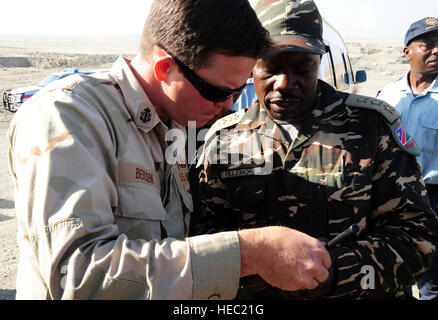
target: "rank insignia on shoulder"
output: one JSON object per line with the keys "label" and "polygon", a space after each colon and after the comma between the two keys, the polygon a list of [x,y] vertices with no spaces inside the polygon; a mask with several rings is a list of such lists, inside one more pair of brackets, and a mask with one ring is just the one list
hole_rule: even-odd
{"label": "rank insignia on shoulder", "polygon": [[394,138],[400,147],[407,152],[415,156],[419,156],[420,152],[419,148],[415,141],[406,131],[400,119],[400,113],[393,107],[384,101],[375,98],[351,94],[350,94],[345,103],[349,106],[361,108],[374,110],[378,112],[383,115],[386,121],[385,121],[390,128],[392,134]]}
{"label": "rank insignia on shoulder", "polygon": [[213,124],[207,134],[206,133],[205,141],[208,141],[211,136],[212,136],[217,132],[228,127],[232,126],[236,124],[242,119],[245,114],[246,110],[242,109],[237,112],[233,113],[218,120]]}
{"label": "rank insignia on shoulder", "polygon": [[215,122],[211,128],[217,130],[215,131],[228,127],[237,123],[241,120],[245,113],[245,109],[243,109],[231,114],[220,119]]}
{"label": "rank insignia on shoulder", "polygon": [[391,131],[393,135],[393,136],[399,145],[403,149],[409,153],[415,156],[419,156],[420,155],[420,151],[413,137],[410,136],[406,131],[400,119],[399,119],[392,124],[391,125]]}
{"label": "rank insignia on shoulder", "polygon": [[389,123],[393,123],[395,121],[400,117],[400,113],[393,107],[387,103],[385,101],[370,97],[357,95],[351,93],[345,102],[349,106],[361,108],[374,110],[382,114]]}

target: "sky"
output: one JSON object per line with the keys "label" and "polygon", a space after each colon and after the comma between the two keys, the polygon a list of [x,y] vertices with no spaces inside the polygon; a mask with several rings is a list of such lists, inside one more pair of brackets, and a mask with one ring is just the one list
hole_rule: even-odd
{"label": "sky", "polygon": [[[3,14],[0,20],[0,34],[70,35],[103,35],[107,36],[136,35],[140,34],[152,0],[77,0],[73,1],[59,0],[8,0],[3,2],[1,8]],[[434,0],[315,0],[322,16],[336,28],[346,40],[387,39],[402,41],[404,35],[412,22],[431,15],[438,16],[438,1]],[[249,0],[253,2],[258,0]]]}
{"label": "sky", "polygon": [[407,31],[412,23],[426,17],[434,16],[438,18],[438,1],[434,0],[315,0],[316,3],[322,16],[336,28],[346,40],[365,39],[389,39],[398,40],[402,42]]}

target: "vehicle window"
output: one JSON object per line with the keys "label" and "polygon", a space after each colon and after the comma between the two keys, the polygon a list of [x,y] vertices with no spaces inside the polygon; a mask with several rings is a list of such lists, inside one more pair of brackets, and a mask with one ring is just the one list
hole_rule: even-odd
{"label": "vehicle window", "polygon": [[331,50],[333,61],[334,68],[335,72],[336,82],[336,89],[339,90],[347,90],[349,87],[349,81],[348,83],[349,78],[346,65],[345,59],[343,53],[340,48],[332,44],[331,49]]}
{"label": "vehicle window", "polygon": [[63,75],[58,78],[60,79],[64,78],[71,75],[73,74],[68,73],[67,74],[63,74]]}
{"label": "vehicle window", "polygon": [[59,76],[57,75],[51,74],[53,75],[50,75],[43,80],[38,84],[38,86],[43,87],[54,81],[58,79]]}
{"label": "vehicle window", "polygon": [[[343,53],[342,52],[342,57],[344,62],[344,66],[346,71],[346,74],[344,78],[344,81],[347,86],[349,86],[349,84],[354,82],[353,75],[351,67],[351,64],[349,60],[348,55],[347,56]],[[347,62],[348,60],[348,64]]]}
{"label": "vehicle window", "polygon": [[319,79],[320,79],[328,83],[334,87],[336,86],[334,79],[333,69],[332,60],[330,56],[330,52],[328,52],[322,56],[321,62],[321,66],[319,70]]}

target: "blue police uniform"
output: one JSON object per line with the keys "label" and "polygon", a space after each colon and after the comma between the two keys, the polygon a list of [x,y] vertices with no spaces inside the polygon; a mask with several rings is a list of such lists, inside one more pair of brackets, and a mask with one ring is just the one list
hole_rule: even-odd
{"label": "blue police uniform", "polygon": [[[396,108],[401,114],[401,118],[406,130],[413,136],[420,148],[421,154],[417,157],[428,192],[431,204],[434,210],[438,213],[438,74],[427,90],[416,96],[414,96],[409,83],[409,73],[402,78],[393,83],[388,85],[378,94],[378,98],[387,102]],[[422,275],[418,282],[418,286],[420,293],[420,299],[425,300],[438,300],[438,254],[435,254],[431,266],[427,272]],[[414,40],[427,33],[438,31],[438,19],[433,17],[427,17],[417,21],[412,24],[405,35],[404,43],[406,47]]]}
{"label": "blue police uniform", "polygon": [[416,97],[413,94],[408,81],[409,73],[397,81],[388,85],[379,93],[378,98],[385,101],[396,108],[401,114],[401,119],[406,131],[414,138],[421,150],[421,155],[417,159],[421,167],[424,180],[427,185],[436,185],[438,188],[438,76],[429,88]]}
{"label": "blue police uniform", "polygon": [[[401,119],[407,132],[412,135],[420,148],[421,152],[417,159],[421,167],[422,173],[433,209],[438,213],[438,75],[429,88],[420,94],[414,97],[408,81],[409,73],[397,81],[388,85],[378,94],[378,98],[387,102],[396,108],[401,114]],[[433,262],[427,272],[423,274],[418,283],[421,300],[434,300],[438,299],[438,255],[435,254]]]}

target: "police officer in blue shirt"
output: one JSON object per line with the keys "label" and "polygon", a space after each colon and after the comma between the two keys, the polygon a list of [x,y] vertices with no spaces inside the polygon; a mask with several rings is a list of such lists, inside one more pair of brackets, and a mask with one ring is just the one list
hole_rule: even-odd
{"label": "police officer in blue shirt", "polygon": [[[404,42],[405,46],[403,52],[410,64],[410,70],[405,76],[395,82],[388,85],[379,92],[378,98],[387,102],[396,108],[401,114],[401,118],[407,132],[414,137],[421,150],[421,154],[417,159],[421,167],[422,173],[428,192],[432,207],[438,213],[438,19],[433,17],[426,17],[412,24],[406,34]],[[418,283],[421,300],[438,300],[438,255],[435,256],[432,266],[420,279]],[[403,139],[402,133],[398,139]]]}

